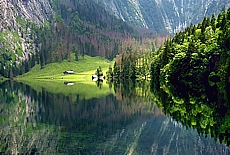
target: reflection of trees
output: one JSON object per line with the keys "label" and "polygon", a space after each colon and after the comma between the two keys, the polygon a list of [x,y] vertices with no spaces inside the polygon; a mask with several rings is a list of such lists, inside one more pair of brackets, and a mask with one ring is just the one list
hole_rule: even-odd
{"label": "reflection of trees", "polygon": [[[80,99],[80,96],[73,97],[72,95],[68,96],[65,96],[61,94],[53,94],[48,92],[44,89],[38,98],[43,100],[39,103],[43,104],[44,110],[39,113],[39,115],[41,118],[41,122],[48,124],[52,124],[61,127],[63,131],[78,131],[70,134],[74,137],[73,141],[65,141],[65,143],[62,143],[63,139],[60,141],[59,145],[60,150],[65,150],[69,145],[73,145],[77,148],[82,148],[77,150],[78,152],[83,154],[88,152],[90,150],[94,150],[105,142],[110,135],[112,135],[134,121],[140,118],[149,118],[149,115],[155,113],[159,115],[161,114],[160,110],[153,107],[151,108],[149,104],[147,104],[141,100],[142,96],[135,95],[136,90],[135,87],[129,88],[127,84],[124,89],[122,85],[120,89],[116,88],[116,91],[121,93],[124,99],[118,100],[112,95],[107,96],[99,99],[98,98],[90,99],[91,100]],[[143,87],[143,91],[138,91],[142,94],[147,94],[144,90],[144,85]],[[70,138],[69,134],[65,135]],[[129,91],[133,91],[132,93]]]}
{"label": "reflection of trees", "polygon": [[[93,150],[102,146],[109,136],[112,135],[134,121],[141,118],[148,119],[151,114],[156,113],[157,115],[161,115],[161,110],[151,106],[151,104],[147,104],[140,99],[146,94],[147,94],[144,87],[147,86],[139,84],[139,89],[126,85],[121,87],[122,91],[116,88],[116,91],[121,93],[125,100],[117,100],[115,96],[111,95],[99,99],[97,98],[88,100],[80,98],[80,95],[72,95],[54,94],[49,92],[44,89],[40,92],[33,90],[30,86],[19,83],[5,83],[1,85],[0,94],[0,113],[3,118],[0,123],[3,128],[1,128],[0,137],[1,142],[6,141],[6,145],[1,143],[0,147],[0,151],[5,152],[10,154],[25,153],[29,154],[33,152],[48,154],[56,154],[57,152],[67,154],[71,151],[81,154],[88,153]],[[135,91],[139,93],[138,95],[135,95]]]}
{"label": "reflection of trees", "polygon": [[[112,95],[107,96],[103,98],[97,99],[98,98],[88,100],[82,99],[78,96],[73,100],[72,95],[68,96],[65,96],[61,94],[53,94],[43,90],[38,98],[42,98],[42,103],[44,108],[44,112],[40,112],[41,117],[41,121],[51,124],[60,125],[68,129],[90,130],[95,128],[99,128],[100,123],[104,126],[113,126],[115,122],[121,125],[126,123],[126,121],[130,121],[132,119],[136,119],[132,116],[137,114],[140,115],[141,113],[146,114],[151,113],[151,110],[146,108],[145,102],[133,102],[131,103],[124,100],[118,100]],[[129,99],[131,100],[132,95]]]}
{"label": "reflection of trees", "polygon": [[143,102],[144,101],[148,103],[152,102],[151,101],[151,95],[149,82],[144,82],[146,81],[141,82],[137,82],[129,79],[130,80],[123,80],[122,82],[118,81],[114,81],[113,86],[114,84],[114,89],[116,94],[116,98],[119,100],[130,100],[135,101],[139,100]]}
{"label": "reflection of trees", "polygon": [[101,89],[101,88],[103,84],[103,80],[99,79],[96,81],[95,82],[97,86],[97,87]]}
{"label": "reflection of trees", "polygon": [[219,89],[216,85],[212,87],[207,85],[206,86],[202,85],[197,85],[193,87],[188,86],[184,85],[178,83],[173,85],[172,84],[164,85],[160,88],[158,84],[152,83],[152,89],[154,95],[155,93],[154,99],[158,104],[160,106],[164,109],[165,114],[172,116],[176,120],[182,122],[185,126],[196,128],[199,133],[211,134],[214,137],[222,142],[227,143],[225,144],[230,145],[230,127],[229,123],[230,123],[229,97],[227,90]]}

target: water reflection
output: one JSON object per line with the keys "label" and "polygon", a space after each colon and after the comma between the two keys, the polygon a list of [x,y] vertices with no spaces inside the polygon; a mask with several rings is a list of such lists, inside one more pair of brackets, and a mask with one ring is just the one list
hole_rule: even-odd
{"label": "water reflection", "polygon": [[74,82],[64,82],[65,85],[69,86],[73,86],[74,84]]}
{"label": "water reflection", "polygon": [[209,135],[209,134],[217,140],[219,140],[225,144],[230,145],[230,111],[229,106],[230,96],[228,95],[229,91],[229,87],[225,87],[228,89],[220,89],[217,85],[213,86],[208,85],[195,85],[194,83],[192,87],[186,85],[182,83],[177,82],[176,84],[170,84],[164,85],[160,88],[157,83],[153,83],[152,86],[154,94],[155,94],[154,99],[167,115],[172,116],[176,120],[182,122],[187,128],[191,127],[196,129],[200,134],[204,134]]}
{"label": "water reflection", "polygon": [[[145,154],[205,154],[226,154],[230,153],[229,149],[226,145],[221,145],[210,137],[207,138],[203,135],[199,135],[196,130],[190,128],[186,129],[182,124],[175,121],[170,117],[166,117],[154,102],[151,101],[153,97],[148,83],[133,83],[129,81],[123,84],[116,84],[106,89],[114,89],[115,93],[108,93],[103,90],[104,83],[100,89],[93,85],[99,91],[103,91],[105,95],[101,95],[97,99],[93,95],[89,98],[77,91],[72,90],[66,93],[69,88],[62,84],[57,86],[56,88],[60,87],[67,90],[61,93],[57,88],[56,93],[45,87],[40,89],[20,83],[8,82],[1,84],[0,91],[0,143],[0,152],[7,154],[29,154],[33,153],[48,154]],[[83,87],[75,83],[71,88]],[[92,91],[94,92],[94,88],[90,87]]]}

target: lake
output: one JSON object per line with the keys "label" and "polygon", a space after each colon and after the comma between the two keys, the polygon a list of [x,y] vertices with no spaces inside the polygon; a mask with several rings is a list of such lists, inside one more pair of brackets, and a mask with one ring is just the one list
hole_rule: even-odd
{"label": "lake", "polygon": [[[130,82],[123,84],[108,85],[104,83],[96,83],[88,84],[65,82],[31,82],[26,84],[8,81],[0,84],[0,153],[5,154],[76,154],[105,155],[109,154],[116,155],[167,155],[183,154],[190,155],[198,154],[226,155],[230,154],[229,139],[229,133],[227,132],[230,126],[229,112],[226,110],[219,123],[216,117],[216,109],[206,104],[192,104],[192,106],[182,103],[182,99],[171,96],[160,89],[151,92],[149,83],[140,83],[134,84]],[[200,96],[201,99],[207,96]]]}

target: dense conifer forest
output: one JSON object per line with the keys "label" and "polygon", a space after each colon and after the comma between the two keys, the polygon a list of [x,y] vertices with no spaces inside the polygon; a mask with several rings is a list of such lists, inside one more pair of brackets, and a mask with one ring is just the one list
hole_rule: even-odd
{"label": "dense conifer forest", "polygon": [[230,49],[230,8],[217,16],[212,15],[212,18],[204,18],[202,23],[196,25],[192,25],[184,31],[177,34],[171,39],[167,40],[161,48],[156,52],[151,66],[152,80],[160,80],[161,84],[174,83],[181,83],[191,88],[197,85],[201,85],[206,84],[214,85],[218,82],[220,82],[224,88],[229,84],[230,64],[230,57],[229,53]]}

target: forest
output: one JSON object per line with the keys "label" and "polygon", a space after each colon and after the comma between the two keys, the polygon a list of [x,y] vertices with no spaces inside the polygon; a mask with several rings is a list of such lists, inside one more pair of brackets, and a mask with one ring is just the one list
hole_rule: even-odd
{"label": "forest", "polygon": [[226,89],[229,84],[230,64],[230,8],[217,16],[213,15],[212,18],[204,18],[202,22],[196,25],[190,25],[185,31],[177,33],[172,39],[168,39],[160,49],[156,52],[151,65],[151,80],[159,80],[162,85],[169,83],[174,84],[180,83],[189,88],[195,89],[196,86],[205,85],[210,85],[212,86],[217,85]]}
{"label": "forest", "polygon": [[165,43],[158,49],[154,49],[154,45],[148,53],[144,53],[132,51],[132,48],[127,49],[126,51],[116,56],[116,61],[113,67],[107,73],[109,78],[118,80],[131,79],[148,79],[150,72],[151,74],[151,80],[161,83],[161,86],[169,84],[181,84],[187,89],[191,89],[199,91],[209,85],[214,87],[217,86],[224,89],[228,87],[229,83],[230,65],[229,53],[230,43],[230,28],[229,24],[230,16],[230,10],[229,9],[216,16],[215,14],[210,18],[205,16],[201,23],[195,25],[191,24],[188,28],[178,33],[172,38],[166,39]]}

